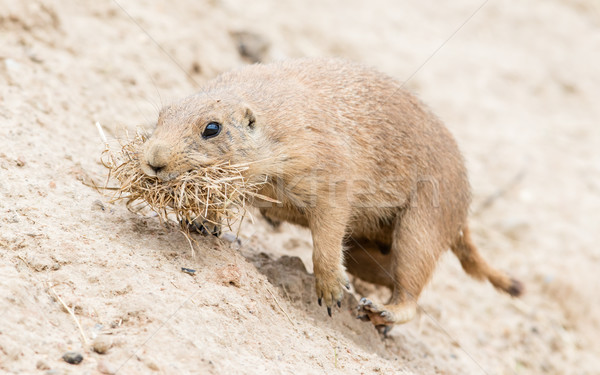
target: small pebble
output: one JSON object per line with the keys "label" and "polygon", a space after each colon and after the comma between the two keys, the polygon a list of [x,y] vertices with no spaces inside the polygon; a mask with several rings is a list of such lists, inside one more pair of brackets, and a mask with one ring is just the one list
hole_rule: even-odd
{"label": "small pebble", "polygon": [[21,67],[20,64],[13,59],[9,58],[5,58],[7,59],[4,59],[5,66],[8,71],[13,71],[17,72],[19,71]]}
{"label": "small pebble", "polygon": [[36,364],[36,368],[39,370],[49,370],[50,368],[50,366],[44,360],[40,359],[41,360],[38,360]]}
{"label": "small pebble", "polygon": [[25,162],[22,157],[18,157],[15,161],[16,166],[21,167],[25,166],[26,163]]}
{"label": "small pebble", "polygon": [[105,211],[106,209],[102,201],[98,200],[94,200],[92,204],[92,210]]}
{"label": "small pebble", "polygon": [[65,362],[76,365],[82,362],[83,358],[83,357],[80,353],[76,352],[66,352],[62,357]]}
{"label": "small pebble", "polygon": [[92,349],[96,352],[100,354],[104,354],[109,350],[112,345],[112,341],[111,338],[105,335],[99,335],[99,336],[95,338],[92,344]]}
{"label": "small pebble", "polygon": [[230,33],[236,43],[239,54],[250,62],[254,63],[264,61],[265,58],[270,46],[269,40],[260,35],[252,32],[244,31],[238,31]]}
{"label": "small pebble", "polygon": [[148,368],[154,371],[159,371],[160,369],[157,364],[153,361],[149,359],[145,359],[144,362]]}
{"label": "small pebble", "polygon": [[235,234],[231,233],[225,233],[220,237],[224,240],[231,243],[236,243],[239,245],[241,245],[241,241]]}
{"label": "small pebble", "polygon": [[102,360],[98,362],[98,364],[97,368],[100,373],[112,375],[117,373],[118,369],[115,365],[107,362],[103,360]]}
{"label": "small pebble", "polygon": [[196,272],[196,270],[188,268],[183,267],[182,266],[181,271],[186,273],[190,275],[194,275]]}

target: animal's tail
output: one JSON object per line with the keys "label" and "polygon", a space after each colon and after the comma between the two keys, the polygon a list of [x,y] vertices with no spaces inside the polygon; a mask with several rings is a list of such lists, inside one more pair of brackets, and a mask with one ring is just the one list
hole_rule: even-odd
{"label": "animal's tail", "polygon": [[477,280],[483,280],[487,278],[495,287],[515,297],[520,296],[524,290],[524,286],[520,281],[510,277],[505,273],[490,266],[481,255],[472,241],[469,228],[465,225],[462,231],[462,235],[458,239],[451,247],[454,254],[458,257],[465,272]]}

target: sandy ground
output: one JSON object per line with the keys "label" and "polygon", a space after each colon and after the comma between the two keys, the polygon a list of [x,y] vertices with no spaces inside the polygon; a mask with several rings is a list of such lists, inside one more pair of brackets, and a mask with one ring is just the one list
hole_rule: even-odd
{"label": "sandy ground", "polygon": [[[0,373],[243,374],[340,373],[491,374],[600,374],[599,238],[600,210],[600,6],[595,0],[532,0],[527,2],[456,0],[451,6],[432,1],[267,1],[213,0],[202,2],[179,0],[112,1],[0,0]],[[194,92],[203,81],[255,58],[268,60],[301,56],[342,56],[373,65],[407,83],[443,119],[456,136],[468,161],[474,193],[471,223],[477,243],[488,260],[525,281],[528,294],[516,301],[468,278],[450,253],[441,260],[436,274],[420,300],[421,309],[415,321],[395,328],[385,340],[371,326],[352,318],[355,298],[367,293],[382,299],[387,293],[360,282],[331,320],[315,301],[310,261],[311,241],[308,232],[286,225],[275,231],[260,219],[245,223],[239,240],[200,238],[193,258],[187,240],[174,228],[161,226],[155,218],[135,216],[121,204],[113,204],[83,182],[102,181],[106,173],[98,159],[104,147],[93,124],[101,121],[113,141],[139,126],[151,128],[161,105]],[[85,359],[77,366],[60,359],[66,351],[78,351]],[[194,277],[180,271],[181,266],[198,270]],[[246,52],[250,57],[240,56],[239,32]],[[91,348],[109,347],[103,355]]]}

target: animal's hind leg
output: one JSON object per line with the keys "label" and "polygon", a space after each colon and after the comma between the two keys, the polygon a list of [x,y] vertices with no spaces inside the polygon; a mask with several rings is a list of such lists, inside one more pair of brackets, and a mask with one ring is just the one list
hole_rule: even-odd
{"label": "animal's hind leg", "polygon": [[428,221],[433,219],[430,215],[421,215],[418,207],[408,209],[395,225],[391,252],[394,283],[392,297],[389,303],[385,305],[378,304],[364,298],[359,302],[359,317],[370,321],[377,326],[382,326],[405,323],[413,318],[416,314],[417,300],[422,291],[432,274],[439,256],[446,247],[440,237],[435,225]]}

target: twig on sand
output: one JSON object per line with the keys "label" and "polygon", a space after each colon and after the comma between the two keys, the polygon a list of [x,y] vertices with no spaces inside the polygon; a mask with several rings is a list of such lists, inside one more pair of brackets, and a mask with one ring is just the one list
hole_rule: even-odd
{"label": "twig on sand", "polygon": [[54,289],[53,285],[49,289],[54,295],[54,296],[62,305],[71,316],[75,322],[83,339],[83,343],[86,347],[88,345],[88,341],[82,328],[79,321],[75,315],[72,309],[67,306],[67,305]]}
{"label": "twig on sand", "polygon": [[268,287],[267,290],[270,293],[274,300],[277,305],[287,318],[294,327],[295,325],[293,321],[286,311],[283,308],[278,301],[278,300],[274,294]]}
{"label": "twig on sand", "polygon": [[335,344],[333,345],[334,353],[334,366],[337,370],[338,366],[338,361],[337,348]]}
{"label": "twig on sand", "polygon": [[192,258],[195,258],[195,251],[194,247],[192,243],[192,239],[190,238],[189,234],[182,230],[179,231],[184,235],[184,236],[187,240],[190,246],[191,250]]}
{"label": "twig on sand", "polygon": [[101,138],[105,145],[106,149],[110,148],[109,147],[107,139],[100,122],[97,121],[95,124]]}

